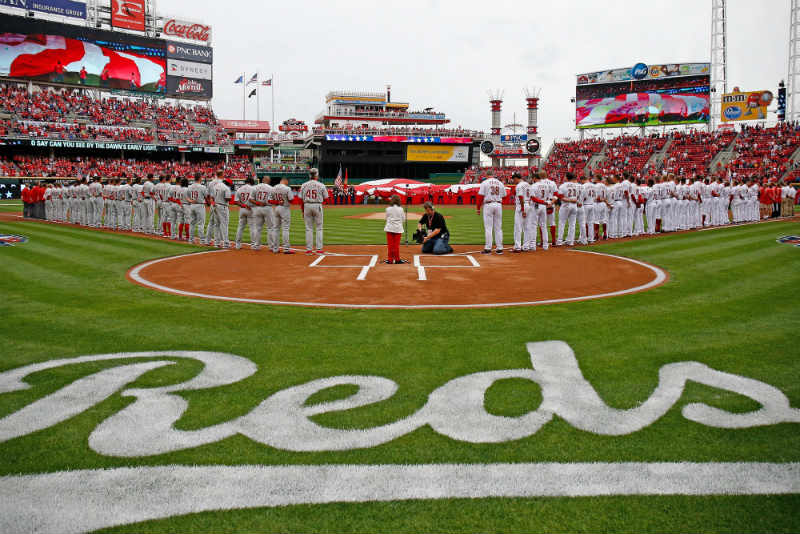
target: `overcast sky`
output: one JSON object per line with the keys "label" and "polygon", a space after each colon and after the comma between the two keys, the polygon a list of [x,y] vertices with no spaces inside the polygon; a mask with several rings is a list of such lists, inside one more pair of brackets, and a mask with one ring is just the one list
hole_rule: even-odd
{"label": "overcast sky", "polygon": [[[276,122],[292,117],[311,123],[323,107],[325,93],[334,89],[383,91],[390,82],[393,100],[410,102],[413,109],[433,107],[449,115],[452,126],[489,130],[490,118],[487,89],[504,89],[503,124],[527,121],[523,86],[541,87],[539,126],[545,152],[554,139],[575,138],[573,97],[576,73],[645,64],[710,61],[711,0],[672,0],[655,3],[641,0],[536,2],[440,0],[391,2],[325,1],[280,2],[248,0],[200,2],[193,0],[159,0],[159,12],[212,24],[214,53],[214,110],[223,119],[242,118],[242,91],[232,83],[244,71],[248,77],[260,70],[263,79],[274,73]],[[775,93],[778,81],[787,77],[790,0],[728,0],[728,84],[746,90],[769,89]],[[270,95],[267,87],[261,99],[261,120],[271,120]],[[256,119],[256,98],[249,99],[247,119]]]}

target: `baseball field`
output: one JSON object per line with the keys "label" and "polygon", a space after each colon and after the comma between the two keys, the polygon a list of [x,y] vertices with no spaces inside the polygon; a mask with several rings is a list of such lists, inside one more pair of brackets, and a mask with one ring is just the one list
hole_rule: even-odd
{"label": "baseball field", "polygon": [[[776,240],[800,233],[796,219],[595,245],[588,250],[645,262],[668,273],[668,281],[645,291],[588,301],[511,308],[428,310],[331,309],[228,302],[168,294],[133,284],[126,274],[143,262],[207,249],[189,244],[6,218],[0,219],[0,234],[24,235],[29,241],[0,249],[0,531],[5,532],[655,532],[800,532],[800,248]],[[362,217],[384,208],[372,205],[325,210],[326,245],[384,244],[383,221]],[[443,207],[454,244],[482,246],[483,224],[472,208]],[[291,241],[300,249],[304,238],[299,211],[293,210]],[[512,211],[504,212],[505,242],[512,242]],[[0,214],[20,211],[19,204],[2,203]],[[219,272],[210,274],[223,286],[229,273]],[[488,277],[475,283],[491,287],[496,281]]]}

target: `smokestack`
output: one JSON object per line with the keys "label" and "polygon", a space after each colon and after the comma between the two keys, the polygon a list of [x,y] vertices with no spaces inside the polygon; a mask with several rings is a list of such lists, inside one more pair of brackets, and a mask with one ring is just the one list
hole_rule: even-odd
{"label": "smokestack", "polygon": [[387,103],[391,103],[391,85],[388,84],[386,85]]}

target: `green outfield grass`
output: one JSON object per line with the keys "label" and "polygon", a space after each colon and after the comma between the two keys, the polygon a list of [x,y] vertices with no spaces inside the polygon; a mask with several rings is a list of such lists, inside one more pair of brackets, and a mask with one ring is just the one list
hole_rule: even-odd
{"label": "green outfield grass", "polygon": [[[793,407],[800,407],[800,363],[797,334],[800,329],[800,248],[775,243],[780,235],[800,235],[797,222],[779,222],[607,244],[590,249],[651,262],[669,271],[669,282],[653,290],[610,299],[525,308],[434,311],[368,311],[280,307],[200,300],[159,293],[128,283],[124,273],[138,262],[203,249],[189,245],[31,222],[0,222],[0,232],[26,235],[29,243],[0,249],[1,371],[45,360],[95,354],[152,350],[201,350],[234,353],[258,365],[255,375],[230,386],[181,394],[190,407],[177,426],[185,430],[201,428],[242,416],[275,391],[320,378],[349,374],[383,376],[396,382],[400,389],[391,399],[358,409],[316,416],[316,423],[337,428],[365,428],[398,420],[423,407],[429,393],[451,379],[480,371],[531,368],[525,342],[563,340],[574,349],[584,375],[608,405],[622,409],[635,407],[653,393],[661,366],[673,362],[697,361],[719,370],[766,382],[785,394]],[[117,458],[101,455],[88,448],[88,435],[104,420],[132,401],[118,393],[91,409],[57,426],[0,444],[0,475],[128,466],[242,464],[402,464],[522,462],[800,462],[800,426],[790,423],[736,430],[706,427],[683,418],[680,408],[697,401],[736,413],[758,408],[751,399],[690,382],[678,403],[650,427],[619,438],[581,432],[557,417],[531,437],[500,444],[471,444],[446,438],[426,427],[376,448],[341,452],[298,453],[274,449],[240,436],[180,452],[141,458]],[[309,505],[202,513],[114,528],[108,532],[601,532],[800,532],[800,495],[775,496],[635,497],[416,500],[385,503]],[[31,376],[32,389],[0,395],[0,418],[79,378],[116,364],[107,362],[62,367]],[[384,210],[382,206],[326,209],[326,238],[329,243],[384,243],[383,222],[341,218],[347,214]],[[542,397],[536,384],[506,379],[489,389],[485,405],[492,414],[514,416],[536,408]],[[482,243],[482,226],[473,208],[444,207],[455,243]],[[201,369],[195,361],[180,362],[145,374],[132,387],[154,387],[188,380]],[[291,242],[303,242],[299,212],[294,210]],[[348,388],[334,388],[325,395],[330,400],[353,393]],[[511,211],[504,212],[505,242],[511,242]]]}

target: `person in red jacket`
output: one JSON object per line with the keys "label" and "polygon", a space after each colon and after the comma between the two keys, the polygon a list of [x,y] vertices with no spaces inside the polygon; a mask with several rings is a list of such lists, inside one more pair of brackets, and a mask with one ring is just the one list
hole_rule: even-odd
{"label": "person in red jacket", "polygon": [[23,203],[23,214],[24,218],[31,218],[31,202],[30,198],[31,188],[26,186],[22,189],[21,194],[21,199]]}
{"label": "person in red jacket", "polygon": [[87,73],[85,66],[82,66],[82,67],[79,74],[79,80],[81,85],[86,85]]}
{"label": "person in red jacket", "polygon": [[759,187],[759,192],[760,218],[763,219],[767,218],[769,214],[771,201],[771,196],[766,179],[762,179],[761,183]]}

